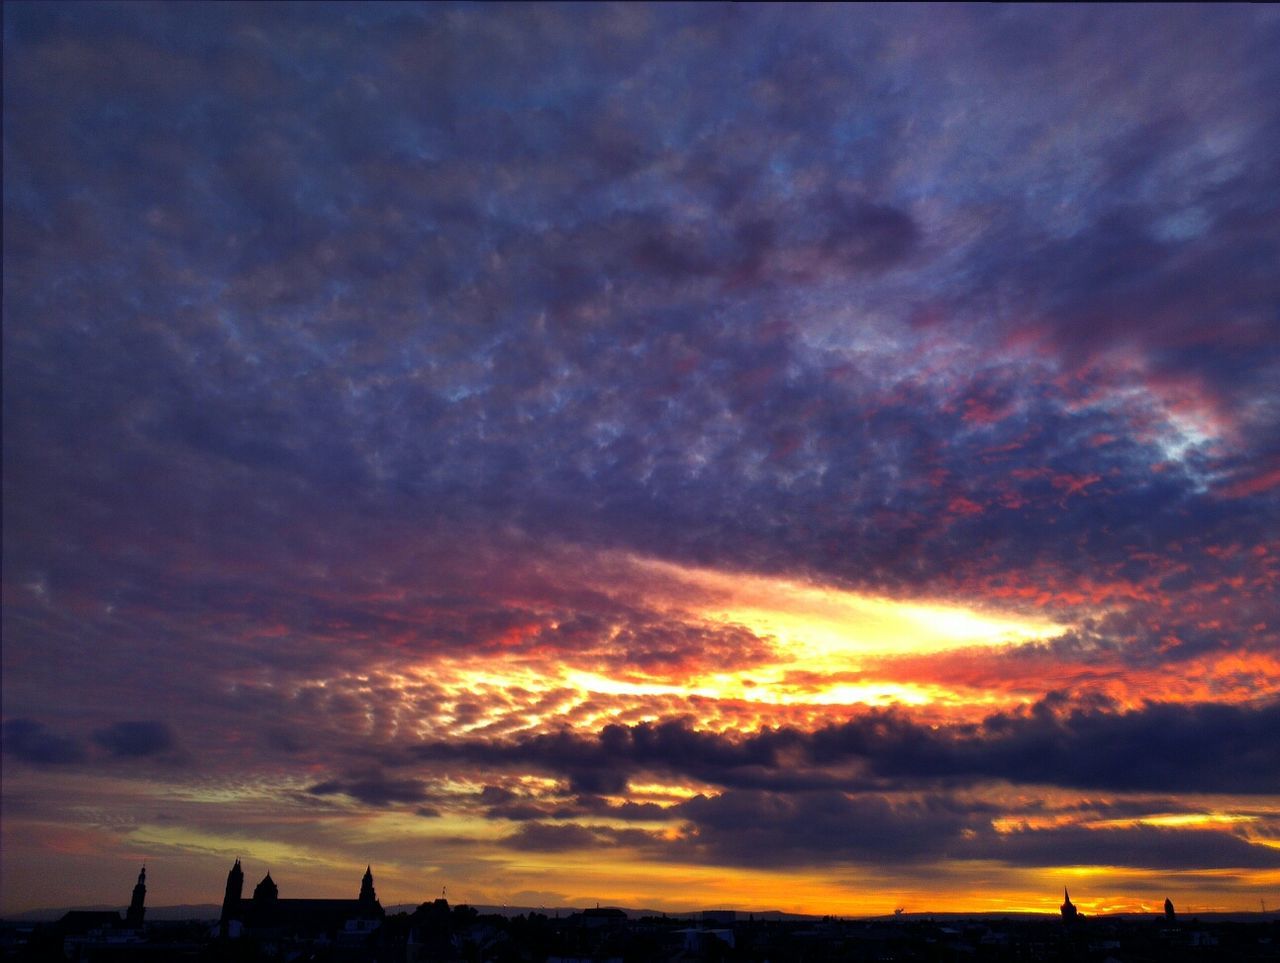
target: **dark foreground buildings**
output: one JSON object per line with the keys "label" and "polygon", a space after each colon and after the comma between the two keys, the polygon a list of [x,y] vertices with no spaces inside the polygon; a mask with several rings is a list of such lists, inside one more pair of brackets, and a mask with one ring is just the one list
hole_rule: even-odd
{"label": "dark foreground buildings", "polygon": [[363,937],[377,929],[386,916],[376,896],[371,869],[367,866],[357,898],[353,899],[280,899],[278,887],[269,873],[256,885],[251,900],[243,900],[244,875],[238,858],[228,875],[219,925],[219,936],[224,939],[236,939],[247,936],[277,940],[322,933],[335,942],[351,943],[362,942]]}
{"label": "dark foreground buildings", "polygon": [[1245,963],[1280,960],[1280,915],[1260,913],[1198,919],[1175,916],[1168,900],[1163,914],[1084,918],[1066,895],[1061,916],[896,916],[868,921],[720,912],[674,916],[641,916],[610,908],[514,915],[484,914],[469,906],[450,906],[443,898],[422,904],[411,912],[386,913],[376,898],[371,868],[366,871],[355,899],[283,899],[269,872],[244,899],[244,873],[238,859],[228,876],[220,920],[144,923],[145,872],[140,872],[127,913],[75,911],[50,924],[0,924],[0,959],[7,961],[118,963],[125,961],[191,961],[197,963],[290,963],[294,961],[353,963],[653,963],[660,961],[811,963],[903,961],[964,961],[1072,963]]}

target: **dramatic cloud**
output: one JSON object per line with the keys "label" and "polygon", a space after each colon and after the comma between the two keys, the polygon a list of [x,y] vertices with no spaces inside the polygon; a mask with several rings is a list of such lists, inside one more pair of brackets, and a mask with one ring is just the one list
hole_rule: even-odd
{"label": "dramatic cloud", "polygon": [[901,782],[999,779],[1005,782],[1104,790],[1263,794],[1280,794],[1280,748],[1266,735],[1280,724],[1280,703],[1256,708],[1213,705],[1152,705],[1140,710],[1116,712],[1070,708],[1059,695],[1042,701],[1023,713],[990,715],[980,723],[940,727],[921,724],[900,710],[870,711],[846,723],[805,732],[783,727],[743,736],[700,731],[684,721],[606,727],[594,738],[564,731],[508,743],[452,741],[419,746],[413,753],[420,759],[464,760],[477,764],[538,768],[568,777],[576,791],[595,785],[620,793],[632,775],[649,771],[721,786],[759,786],[779,790]]}
{"label": "dramatic cloud", "polygon": [[[1280,20],[1268,6],[1109,8],[686,5],[13,4],[4,16],[3,510],[4,908],[107,900],[139,856],[177,887],[159,902],[216,900],[229,859],[252,852],[312,867],[318,887],[379,855],[379,893],[408,903],[464,879],[477,903],[523,891],[659,905],[662,899],[849,913],[893,904],[963,907],[979,864],[990,909],[1053,908],[1027,868],[1123,866],[1178,877],[1204,906],[1237,907],[1273,881],[1280,683],[1280,167]],[[1118,875],[1106,905],[1136,905],[1135,876]],[[857,887],[804,868],[840,864]]]}

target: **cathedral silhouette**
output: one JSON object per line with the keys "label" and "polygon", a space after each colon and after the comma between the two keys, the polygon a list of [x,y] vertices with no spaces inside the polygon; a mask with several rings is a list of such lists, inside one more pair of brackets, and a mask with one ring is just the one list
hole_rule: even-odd
{"label": "cathedral silhouette", "polygon": [[219,927],[222,938],[235,938],[242,935],[281,936],[321,932],[354,936],[370,932],[379,926],[386,915],[375,893],[371,867],[366,868],[356,899],[280,899],[278,886],[268,872],[255,888],[251,900],[243,899],[244,873],[238,858],[228,874]]}

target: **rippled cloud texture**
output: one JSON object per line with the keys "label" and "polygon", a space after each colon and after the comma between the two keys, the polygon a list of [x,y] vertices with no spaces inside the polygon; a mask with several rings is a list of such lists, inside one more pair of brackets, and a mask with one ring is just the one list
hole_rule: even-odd
{"label": "rippled cloud texture", "polygon": [[155,903],[215,902],[232,859],[274,872],[286,896],[345,894],[372,861],[384,903],[434,897],[553,906],[597,900],[669,909],[722,905],[848,914],[893,909],[1052,909],[1065,880],[1083,908],[1251,908],[1280,886],[1280,133],[1280,12],[1266,5],[1105,8],[946,6],[12,4],[4,12],[3,908],[123,900],[143,858]]}

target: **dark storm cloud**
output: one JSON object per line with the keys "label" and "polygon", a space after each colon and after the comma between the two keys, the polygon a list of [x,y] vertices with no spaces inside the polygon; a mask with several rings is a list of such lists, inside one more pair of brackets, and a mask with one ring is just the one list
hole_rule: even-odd
{"label": "dark storm cloud", "polygon": [[[185,758],[170,727],[165,723],[153,720],[120,721],[91,732],[89,742],[114,760],[159,759],[175,762]],[[92,758],[85,744],[74,738],[56,733],[40,722],[28,719],[10,719],[4,723],[4,750],[17,759],[40,764],[66,764],[91,762]]]}
{"label": "dark storm cloud", "polygon": [[597,848],[601,843],[601,836],[595,829],[574,824],[551,824],[534,822],[523,825],[514,833],[504,839],[505,844],[516,849],[551,852],[567,850]]}
{"label": "dark storm cloud", "polygon": [[[568,732],[536,736],[508,744],[491,743],[471,744],[457,742],[426,744],[412,750],[414,755],[425,760],[459,759],[477,763],[540,768],[567,775],[573,792],[590,794],[617,793],[626,789],[629,774],[647,769],[703,776],[712,772],[727,780],[731,774],[772,768],[776,755],[773,735],[743,741],[693,729],[683,722],[674,721],[655,724],[644,723],[630,727],[609,725],[593,739]],[[778,737],[778,742],[794,740],[794,733]]]}
{"label": "dark storm cloud", "polygon": [[367,772],[349,778],[324,781],[307,788],[309,793],[321,796],[343,794],[371,806],[384,806],[395,803],[420,803],[427,797],[426,785],[418,780],[402,778],[391,778],[380,772]]}
{"label": "dark storm cloud", "polygon": [[871,710],[853,721],[805,732],[781,727],[740,737],[696,730],[681,722],[605,727],[595,738],[567,733],[533,737],[503,744],[450,742],[422,745],[414,753],[423,760],[456,760],[553,772],[566,776],[576,790],[602,785],[607,792],[622,792],[631,776],[643,772],[668,773],[727,787],[792,791],[994,780],[1095,790],[1267,794],[1280,790],[1280,750],[1267,735],[1280,721],[1280,706],[1251,707],[1159,704],[1122,712],[1068,706],[1062,697],[1051,697],[1025,712],[992,714],[979,725],[929,726],[896,711]]}
{"label": "dark storm cloud", "polygon": [[1273,868],[1280,864],[1275,848],[1253,844],[1229,832],[1193,829],[1173,829],[1139,826],[1120,829],[1104,829],[1077,827],[1016,831],[985,838],[970,851],[979,858],[997,859],[1014,865],[1039,866],[1064,864],[1136,867],[1170,870],[1192,867],[1206,869],[1251,868]]}
{"label": "dark storm cloud", "polygon": [[136,721],[122,721],[94,731],[92,738],[95,743],[116,758],[133,758],[155,756],[175,749],[175,739],[168,725],[160,721],[140,720]]}
{"label": "dark storm cloud", "polygon": [[689,823],[681,842],[718,861],[736,865],[810,865],[846,861],[928,862],[941,858],[995,860],[1019,866],[1106,865],[1140,868],[1268,868],[1280,865],[1276,852],[1226,831],[1165,829],[1146,826],[1119,828],[1066,827],[1037,830],[994,831],[990,822],[995,809],[945,796],[896,798],[877,795],[850,795],[829,791],[792,796],[754,791],[730,791],[715,797],[696,797],[678,808]]}
{"label": "dark storm cloud", "polygon": [[62,764],[79,762],[85,758],[84,747],[75,740],[50,731],[41,723],[33,720],[20,718],[6,720],[3,729],[3,746],[5,752],[22,761],[40,764]]}
{"label": "dark storm cloud", "polygon": [[849,753],[872,756],[876,772],[891,778],[923,775],[1001,778],[1017,782],[1119,790],[1186,791],[1191,784],[1206,792],[1274,793],[1280,785],[1276,774],[1280,751],[1262,735],[1280,720],[1280,704],[1257,708],[1214,705],[1156,705],[1121,713],[1080,710],[1057,712],[1050,698],[1024,714],[998,714],[988,717],[978,729],[959,728],[938,739],[929,728],[889,716],[814,733],[816,758],[840,758]]}
{"label": "dark storm cloud", "polygon": [[973,807],[959,807],[940,797],[893,802],[877,795],[853,796],[831,790],[790,795],[753,791],[732,791],[710,798],[699,796],[680,806],[680,812],[695,828],[686,841],[717,861],[761,867],[889,858],[906,863],[946,855],[963,830],[982,825],[982,814]]}
{"label": "dark storm cloud", "polygon": [[652,846],[656,836],[642,830],[620,830],[605,826],[596,826],[561,823],[528,822],[521,825],[516,831],[502,840],[503,844],[513,849],[544,852],[559,852],[571,850],[600,849],[618,846]]}
{"label": "dark storm cloud", "polygon": [[698,795],[668,810],[661,818],[678,822],[674,833],[661,834],[648,830],[621,830],[599,825],[524,820],[502,843],[514,849],[550,852],[631,847],[665,859],[764,868],[892,861],[895,865],[930,864],[940,859],[994,860],[1012,866],[1106,865],[1138,869],[1260,869],[1280,866],[1280,857],[1271,849],[1224,830],[1159,828],[1141,825],[1111,828],[1081,826],[995,831],[991,821],[1000,810],[991,805],[937,794],[916,797],[873,793],[850,794],[829,790],[792,794],[753,790],[729,790],[714,796]]}

